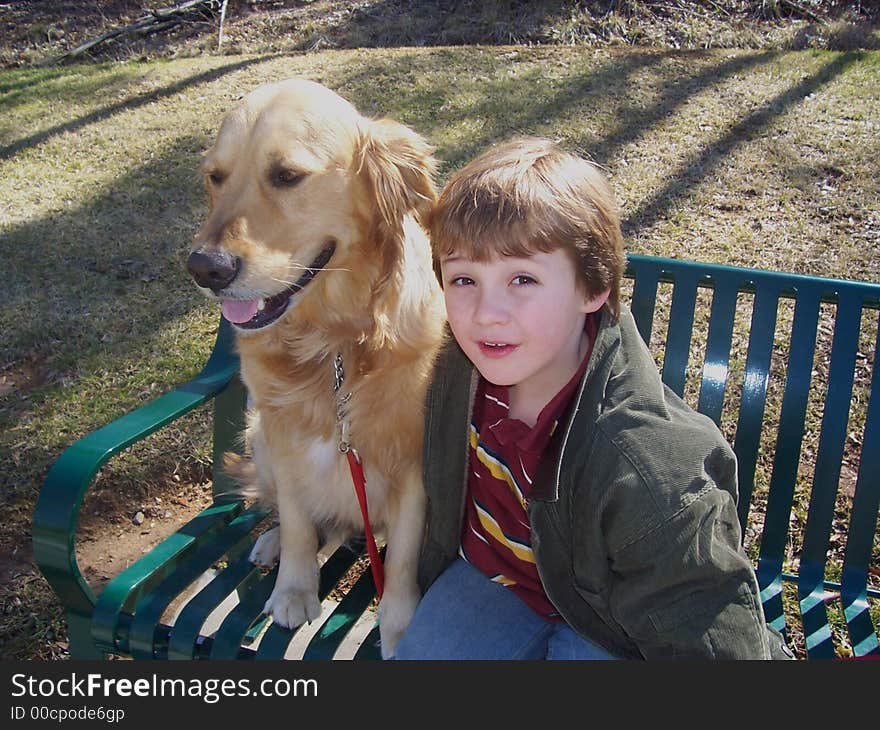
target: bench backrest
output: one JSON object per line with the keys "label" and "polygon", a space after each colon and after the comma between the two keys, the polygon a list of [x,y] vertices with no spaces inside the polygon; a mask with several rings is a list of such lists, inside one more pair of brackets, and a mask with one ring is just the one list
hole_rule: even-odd
{"label": "bench backrest", "polygon": [[[857,656],[880,653],[869,610],[872,598],[878,604],[880,579],[877,520],[880,495],[880,411],[877,368],[880,285],[631,255],[626,276],[633,280],[630,305],[641,335],[661,360],[664,383],[720,425],[733,446],[739,461],[739,517],[750,554],[757,555],[757,574],[767,620],[780,630],[803,629],[802,641],[810,658],[834,657],[836,641]],[[786,582],[796,586],[797,600],[786,601],[789,616],[800,614],[801,627],[787,626],[783,600]],[[657,320],[669,319],[666,334],[656,337]],[[703,354],[702,368],[692,362]]]}

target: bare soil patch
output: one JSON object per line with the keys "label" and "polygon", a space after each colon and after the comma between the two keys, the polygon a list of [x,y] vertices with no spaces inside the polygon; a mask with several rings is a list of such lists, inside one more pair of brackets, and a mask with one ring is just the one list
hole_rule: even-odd
{"label": "bare soil patch", "polygon": [[152,489],[149,498],[133,502],[127,497],[111,490],[103,490],[85,502],[77,535],[77,558],[84,576],[97,593],[113,577],[133,563],[211,504],[211,483],[200,484],[184,483],[172,479],[164,488]]}

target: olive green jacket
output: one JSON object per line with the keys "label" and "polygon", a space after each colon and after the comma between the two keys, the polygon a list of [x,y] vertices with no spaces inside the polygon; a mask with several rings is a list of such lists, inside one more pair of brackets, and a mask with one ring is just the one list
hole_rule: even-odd
{"label": "olive green jacket", "polygon": [[[528,506],[536,565],[547,595],[569,626],[619,657],[785,658],[790,655],[779,634],[766,626],[754,571],[741,546],[741,533],[736,510],[736,459],[714,422],[693,410],[665,386],[628,310],[624,309],[617,323],[605,311],[584,377],[567,413],[561,420],[534,479]],[[467,484],[468,432],[477,373],[450,336],[439,358],[426,404],[424,476],[428,498],[427,531],[418,568],[422,591],[457,557]]]}

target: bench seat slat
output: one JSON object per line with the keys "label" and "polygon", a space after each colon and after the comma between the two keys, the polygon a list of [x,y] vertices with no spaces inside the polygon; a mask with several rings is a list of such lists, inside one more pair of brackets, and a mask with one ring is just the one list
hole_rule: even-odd
{"label": "bench seat slat", "polygon": [[381,660],[381,651],[379,647],[380,635],[379,624],[377,623],[366,636],[354,656],[354,660]]}
{"label": "bench seat slat", "polygon": [[174,623],[168,639],[168,659],[185,660],[199,658],[202,638],[201,631],[210,614],[234,592],[239,591],[244,592],[260,578],[260,569],[249,561],[247,551],[243,551],[222,570],[184,606]]}
{"label": "bench seat slat", "polygon": [[[319,600],[324,600],[336,586],[339,581],[354,564],[361,554],[353,551],[345,546],[341,546],[328,559],[321,568],[318,594]],[[273,623],[261,637],[256,656],[257,660],[265,660],[282,659],[295,635],[295,631]],[[326,617],[322,615],[318,620],[325,621]]]}
{"label": "bench seat slat", "polygon": [[210,659],[236,659],[244,657],[253,658],[251,653],[242,652],[242,644],[247,633],[264,616],[263,608],[271,593],[277,577],[278,569],[277,564],[274,569],[255,582],[242,601],[237,604],[223,620],[211,642]]}
{"label": "bench seat slat", "polygon": [[376,594],[371,571],[367,569],[358,579],[323,623],[321,627],[309,643],[303,655],[303,660],[330,660],[354,625],[371,603]]}
{"label": "bench seat slat", "polygon": [[128,651],[133,657],[146,659],[161,658],[157,652],[164,653],[165,649],[156,645],[156,627],[166,609],[189,585],[229,552],[240,553],[244,544],[250,544],[249,533],[270,514],[268,509],[250,509],[232,520],[226,529],[199,545],[190,557],[156,587],[144,595],[134,608],[134,617],[128,631]]}

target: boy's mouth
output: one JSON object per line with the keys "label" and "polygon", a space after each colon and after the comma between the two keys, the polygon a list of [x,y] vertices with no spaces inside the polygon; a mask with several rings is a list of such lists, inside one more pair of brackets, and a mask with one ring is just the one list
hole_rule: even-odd
{"label": "boy's mouth", "polygon": [[491,358],[500,358],[509,354],[515,350],[518,346],[512,344],[500,342],[481,341],[477,343],[480,351],[485,356]]}

